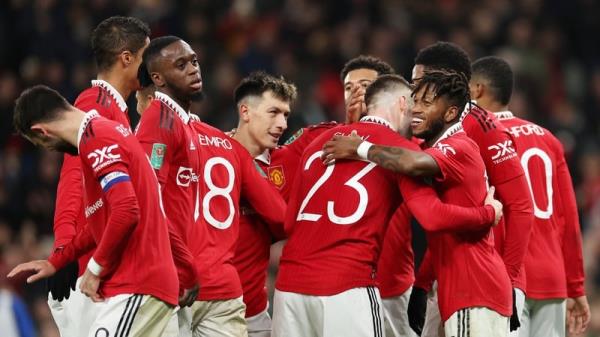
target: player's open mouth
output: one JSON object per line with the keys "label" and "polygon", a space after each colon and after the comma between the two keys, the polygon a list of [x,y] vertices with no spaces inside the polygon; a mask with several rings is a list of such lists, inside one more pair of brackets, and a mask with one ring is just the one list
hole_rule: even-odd
{"label": "player's open mouth", "polygon": [[423,118],[413,117],[411,122],[411,126],[414,127],[415,127],[421,124],[425,120],[421,119]]}

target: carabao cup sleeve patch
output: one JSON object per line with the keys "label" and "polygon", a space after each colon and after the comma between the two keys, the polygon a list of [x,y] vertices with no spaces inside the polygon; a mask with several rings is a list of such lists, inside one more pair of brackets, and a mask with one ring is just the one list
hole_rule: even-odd
{"label": "carabao cup sleeve patch", "polygon": [[159,169],[162,167],[166,150],[166,145],[164,144],[158,143],[154,143],[152,147],[152,151],[150,159],[151,164],[154,169]]}

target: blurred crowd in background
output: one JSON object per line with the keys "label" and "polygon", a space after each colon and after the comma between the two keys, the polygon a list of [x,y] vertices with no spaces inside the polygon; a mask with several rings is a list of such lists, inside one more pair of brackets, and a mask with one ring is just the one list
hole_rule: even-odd
{"label": "blurred crowd in background", "polygon": [[[300,96],[292,111],[287,135],[305,125],[327,120],[344,120],[343,92],[339,72],[346,61],[360,54],[372,54],[392,64],[399,74],[409,78],[414,57],[418,50],[438,40],[452,41],[463,47],[473,59],[492,54],[502,56],[510,62],[516,74],[516,88],[510,107],[515,114],[538,123],[554,132],[564,144],[577,195],[583,233],[588,295],[593,313],[589,336],[600,336],[600,125],[600,25],[600,2],[593,0],[514,0],[369,1],[365,0],[203,0],[171,1],[149,0],[8,0],[0,2],[0,292],[14,294],[25,301],[39,337],[58,336],[46,305],[45,285],[24,285],[24,280],[6,280],[7,268],[25,260],[46,258],[52,246],[52,227],[55,192],[62,156],[36,149],[12,132],[12,105],[20,91],[30,85],[44,83],[58,90],[71,101],[89,85],[95,71],[90,45],[90,33],[101,20],[113,15],[130,15],[143,19],[151,26],[152,36],[177,35],[188,41],[199,55],[206,99],[192,109],[205,121],[227,131],[238,123],[232,93],[239,80],[252,71],[261,69],[284,76],[297,84]],[[134,101],[129,100],[132,125],[137,123]]]}

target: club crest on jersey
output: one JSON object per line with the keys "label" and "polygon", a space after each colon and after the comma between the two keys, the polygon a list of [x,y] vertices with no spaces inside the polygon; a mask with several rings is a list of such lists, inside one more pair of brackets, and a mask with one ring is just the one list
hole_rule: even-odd
{"label": "club crest on jersey", "polygon": [[268,170],[268,176],[270,181],[279,189],[281,189],[285,184],[286,183],[285,178],[283,167],[278,165],[278,166],[269,167]]}
{"label": "club crest on jersey", "polygon": [[304,131],[303,127],[296,132],[289,138],[285,141],[284,145],[286,145],[290,144],[300,137],[303,133]]}
{"label": "club crest on jersey", "polygon": [[158,143],[154,143],[152,147],[152,151],[150,159],[151,165],[154,169],[159,169],[162,167],[167,146],[164,144]]}
{"label": "club crest on jersey", "polygon": [[100,149],[96,149],[92,152],[88,154],[88,159],[93,160],[92,165],[93,170],[100,170],[100,169],[113,163],[120,160],[121,157],[120,154],[115,154],[112,152],[118,148],[118,144],[114,144],[112,145],[103,147]]}
{"label": "club crest on jersey", "polygon": [[497,164],[515,157],[517,154],[514,148],[511,140],[506,140],[506,141],[495,144],[488,147],[488,150],[492,151],[496,151],[491,157],[492,161]]}
{"label": "club crest on jersey", "polygon": [[450,153],[456,156],[456,152],[454,148],[453,150],[453,147],[447,144],[441,143],[441,142],[436,144],[436,148],[442,152],[443,154],[447,156],[449,152]]}
{"label": "club crest on jersey", "polygon": [[191,168],[183,167],[179,167],[179,169],[176,177],[176,181],[177,185],[185,187],[189,186],[191,182],[197,182],[197,177],[193,172]]}

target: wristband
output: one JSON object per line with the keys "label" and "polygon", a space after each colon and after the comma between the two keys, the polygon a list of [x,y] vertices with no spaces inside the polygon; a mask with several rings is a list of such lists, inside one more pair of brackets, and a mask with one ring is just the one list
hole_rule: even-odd
{"label": "wristband", "polygon": [[101,273],[103,269],[94,259],[93,256],[89,261],[87,265],[87,269],[93,274],[98,277]]}
{"label": "wristband", "polygon": [[373,144],[367,141],[363,141],[358,147],[356,151],[358,155],[361,159],[369,161],[368,160],[368,152],[371,147]]}

